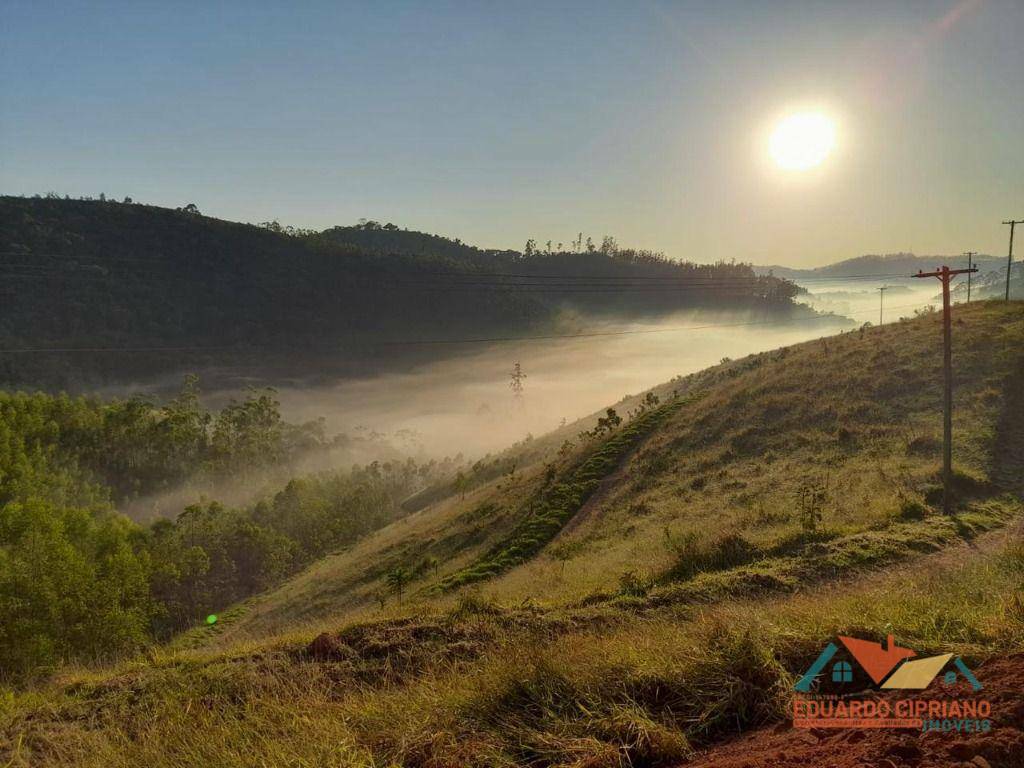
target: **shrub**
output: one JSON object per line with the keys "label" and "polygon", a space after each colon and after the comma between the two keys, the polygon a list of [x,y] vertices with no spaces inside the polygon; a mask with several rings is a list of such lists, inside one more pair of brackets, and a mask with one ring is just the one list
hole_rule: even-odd
{"label": "shrub", "polygon": [[[992,491],[992,486],[987,480],[978,478],[954,468],[951,479],[951,494],[954,503],[983,495]],[[943,488],[941,481],[929,485],[925,491],[924,498],[926,503],[936,507],[942,503],[943,495]]]}
{"label": "shrub", "polygon": [[942,444],[940,440],[932,436],[918,436],[910,440],[907,445],[907,453],[911,455],[922,456],[937,456],[941,450]]}
{"label": "shrub", "polygon": [[648,577],[640,576],[631,570],[622,574],[619,579],[620,594],[631,597],[645,597],[650,590],[652,583]]}
{"label": "shrub", "polygon": [[461,594],[455,607],[450,611],[449,616],[453,619],[465,618],[472,616],[496,615],[501,613],[501,608],[490,598],[483,597],[478,590],[470,590]]}
{"label": "shrub", "polygon": [[767,551],[770,556],[790,555],[802,552],[811,545],[824,543],[836,538],[838,534],[833,531],[817,530],[812,532],[801,529],[790,532],[781,536]]}
{"label": "shrub", "polygon": [[899,511],[899,518],[906,520],[919,520],[924,518],[930,511],[928,507],[918,499],[904,499],[901,503]]}
{"label": "shrub", "polygon": [[762,556],[762,551],[739,534],[731,533],[725,534],[705,544],[701,544],[695,532],[690,531],[678,537],[673,536],[666,527],[665,532],[666,545],[675,555],[675,561],[662,578],[670,581],[690,578],[702,572],[721,570],[749,563]]}
{"label": "shrub", "polygon": [[630,505],[627,511],[630,516],[644,516],[649,515],[653,511],[649,504],[643,501],[639,501]]}
{"label": "shrub", "polygon": [[824,485],[814,481],[808,480],[801,484],[797,492],[797,500],[801,525],[805,531],[814,532],[822,521],[824,508],[827,498],[827,490]]}

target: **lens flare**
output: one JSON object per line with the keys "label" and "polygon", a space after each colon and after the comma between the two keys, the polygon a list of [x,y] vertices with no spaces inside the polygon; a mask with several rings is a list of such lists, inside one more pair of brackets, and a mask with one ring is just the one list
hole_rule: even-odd
{"label": "lens flare", "polygon": [[769,154],[779,168],[789,171],[805,171],[820,165],[829,155],[835,146],[836,130],[834,122],[824,114],[815,112],[795,114],[785,117],[776,124],[769,139]]}

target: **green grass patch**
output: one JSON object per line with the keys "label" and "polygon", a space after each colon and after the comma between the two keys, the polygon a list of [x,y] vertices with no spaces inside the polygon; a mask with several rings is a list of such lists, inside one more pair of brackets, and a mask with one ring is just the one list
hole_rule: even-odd
{"label": "green grass patch", "polygon": [[[931,516],[920,522],[892,523],[883,529],[866,531],[836,538],[810,537],[804,546],[794,552],[792,539],[788,536],[773,552],[792,552],[782,556],[767,556],[741,567],[719,570],[708,567],[682,582],[663,584],[648,591],[641,604],[646,607],[680,603],[702,603],[775,591],[787,591],[817,580],[837,577],[859,570],[893,563],[912,555],[937,551],[960,540],[970,540],[985,532],[1001,526],[1022,511],[1021,503],[1009,495],[999,499],[978,503],[954,516]],[[720,543],[706,550],[705,557],[724,558],[726,554],[739,552],[746,557],[750,551],[733,543],[724,546]],[[720,559],[711,561],[710,566],[720,565]],[[679,573],[674,568],[667,576]]]}
{"label": "green grass patch", "polygon": [[526,515],[506,539],[493,547],[473,564],[446,577],[440,585],[442,589],[449,590],[498,575],[530,559],[554,538],[600,485],[602,479],[614,471],[627,454],[648,434],[681,408],[694,400],[695,395],[687,398],[673,400],[643,413],[601,443],[580,461],[535,494],[526,502]]}

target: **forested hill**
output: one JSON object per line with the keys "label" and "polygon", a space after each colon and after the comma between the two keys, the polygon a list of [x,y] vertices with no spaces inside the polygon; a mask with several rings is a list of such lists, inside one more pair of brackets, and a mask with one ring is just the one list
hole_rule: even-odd
{"label": "forested hill", "polygon": [[[4,278],[4,310],[0,318],[0,384],[74,388],[206,366],[233,366],[247,374],[294,375],[314,360],[344,372],[413,352],[407,342],[525,333],[551,327],[562,308],[605,317],[659,313],[687,307],[709,306],[788,314],[796,287],[780,279],[756,276],[747,264],[700,265],[673,262],[658,254],[620,248],[608,238],[599,247],[581,239],[573,249],[526,248],[524,252],[481,250],[454,240],[372,223],[313,232],[230,222],[203,216],[192,205],[178,210],[102,200],[0,197],[0,273]],[[591,276],[615,282],[580,284]]]}
{"label": "forested hill", "polygon": [[508,262],[516,260],[520,253],[507,250],[483,249],[467,244],[456,238],[402,229],[391,223],[382,224],[374,221],[365,221],[356,225],[332,227],[317,234],[317,238],[325,242],[353,246],[378,253],[426,255],[448,259],[480,268],[506,266]]}

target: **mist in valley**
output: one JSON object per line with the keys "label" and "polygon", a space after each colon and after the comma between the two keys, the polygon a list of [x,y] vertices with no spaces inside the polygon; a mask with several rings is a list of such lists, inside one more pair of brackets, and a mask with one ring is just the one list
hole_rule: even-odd
{"label": "mist in valley", "polygon": [[889,322],[912,314],[914,310],[930,304],[941,305],[940,285],[936,279],[875,280],[847,280],[803,282],[797,278],[795,282],[808,292],[797,297],[796,301],[807,305],[820,312],[848,316],[859,324],[866,322],[877,323],[879,318],[880,300],[880,288],[884,287],[883,322]]}
{"label": "mist in valley", "polygon": [[[662,317],[658,321],[588,325],[590,332],[616,335],[512,341],[463,348],[453,357],[452,345],[439,345],[436,360],[401,373],[338,381],[323,387],[286,386],[277,390],[285,417],[294,422],[324,417],[328,433],[381,434],[391,446],[408,455],[437,458],[461,454],[468,459],[501,450],[529,435],[538,436],[675,377],[699,371],[726,358],[735,358],[823,336],[877,320],[879,284],[814,285],[798,300],[820,311],[843,315],[771,325],[742,313],[688,312]],[[923,285],[900,285],[886,291],[887,323],[934,302],[935,286],[928,282]],[[509,384],[514,363],[519,362],[525,375],[522,397],[516,398]]]}
{"label": "mist in valley", "polygon": [[[459,454],[469,459],[503,449],[529,435],[537,436],[586,416],[679,375],[695,372],[723,360],[799,342],[853,326],[843,318],[825,318],[789,324],[765,325],[742,314],[681,313],[652,322],[591,326],[592,332],[612,335],[501,342],[450,355],[450,349],[439,348],[436,360],[404,372],[336,382],[328,386],[279,388],[278,393],[286,419],[299,422],[324,416],[328,433],[364,434],[379,433],[408,455],[437,458]],[[513,367],[518,361],[525,376],[522,395],[517,397],[510,386]]]}
{"label": "mist in valley", "polygon": [[[824,336],[878,320],[879,287],[887,284],[885,322],[892,322],[934,302],[935,285],[836,282],[807,284],[798,300],[825,315],[775,324],[748,313],[695,311],[663,316],[656,320],[603,322],[590,319],[577,325],[576,336],[465,344],[438,344],[426,363],[421,353],[405,369],[323,383],[317,370],[297,370],[284,382],[260,378],[248,381],[253,387],[274,386],[284,420],[296,424],[322,420],[324,433],[335,440],[330,448],[301,457],[262,475],[210,483],[199,482],[127,503],[123,510],[137,520],[175,515],[187,505],[211,497],[231,505],[249,504],[281,488],[293,476],[411,458],[419,462],[450,460],[452,467],[501,451],[529,437],[538,437],[674,378],[692,373],[720,362]],[[213,386],[202,397],[209,407],[218,408],[247,395],[241,386]],[[518,362],[524,375],[520,396],[511,387],[512,370]],[[162,379],[157,391],[167,390],[171,382]]]}

